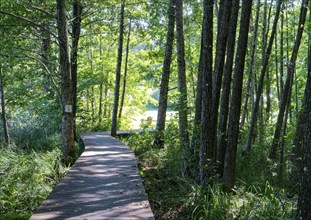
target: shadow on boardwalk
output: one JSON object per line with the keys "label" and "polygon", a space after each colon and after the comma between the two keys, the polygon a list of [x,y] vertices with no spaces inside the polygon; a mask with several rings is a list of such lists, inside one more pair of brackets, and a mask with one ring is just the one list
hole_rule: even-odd
{"label": "shadow on boardwalk", "polygon": [[135,156],[128,147],[119,141],[104,133],[92,133],[81,135],[85,145],[85,151],[77,161],[63,181],[58,185],[38,209],[34,215],[30,218],[31,220],[54,219],[79,219],[88,220],[92,219],[96,220],[105,219],[154,219],[141,179],[139,175]]}

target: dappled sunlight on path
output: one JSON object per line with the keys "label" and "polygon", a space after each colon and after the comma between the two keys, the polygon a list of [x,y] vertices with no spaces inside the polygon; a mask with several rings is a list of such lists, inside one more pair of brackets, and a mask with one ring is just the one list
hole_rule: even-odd
{"label": "dappled sunlight on path", "polygon": [[97,219],[154,219],[141,179],[139,175],[135,157],[131,150],[121,142],[110,136],[104,133],[92,133],[81,135],[85,145],[85,151],[77,161],[68,174],[64,179],[54,190],[31,218],[31,220],[54,219],[82,219],[86,220]]}

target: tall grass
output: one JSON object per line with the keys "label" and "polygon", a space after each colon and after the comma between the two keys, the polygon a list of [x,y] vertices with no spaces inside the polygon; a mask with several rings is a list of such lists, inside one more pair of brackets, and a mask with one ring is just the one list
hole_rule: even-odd
{"label": "tall grass", "polygon": [[49,135],[42,135],[42,131],[22,128],[18,133],[14,133],[11,146],[4,146],[0,148],[0,219],[28,219],[31,214],[37,206],[41,204],[42,202],[52,190],[55,185],[59,183],[68,169],[61,164],[61,151],[59,147],[61,144],[61,139],[59,134]]}
{"label": "tall grass", "polygon": [[156,219],[205,219],[209,220],[246,219],[295,219],[297,195],[295,190],[297,186],[293,186],[287,178],[288,169],[285,169],[285,175],[279,176],[279,168],[276,162],[272,161],[268,158],[269,144],[263,143],[259,146],[255,145],[250,156],[246,158],[240,156],[243,146],[239,146],[237,161],[237,174],[236,189],[234,193],[224,193],[221,186],[221,180],[216,179],[212,185],[207,187],[202,187],[192,179],[188,177],[182,176],[183,167],[181,151],[179,148],[178,131],[176,123],[172,122],[169,126],[165,134],[165,147],[161,149],[156,148],[152,145],[154,134],[146,131],[140,134],[133,135],[126,140],[124,140],[134,151],[138,160],[141,175]]}

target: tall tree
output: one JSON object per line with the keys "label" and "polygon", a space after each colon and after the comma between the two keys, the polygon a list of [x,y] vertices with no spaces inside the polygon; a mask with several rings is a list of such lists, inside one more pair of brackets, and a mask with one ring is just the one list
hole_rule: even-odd
{"label": "tall tree", "polygon": [[73,3],[73,7],[72,11],[73,11],[72,30],[72,34],[71,55],[71,72],[72,82],[73,102],[73,113],[74,127],[74,131],[75,139],[77,139],[76,134],[76,121],[77,101],[77,85],[78,65],[77,61],[78,59],[78,47],[81,29],[82,13],[82,6],[80,0],[74,0]]}
{"label": "tall tree", "polygon": [[[212,103],[213,107],[212,122],[213,126],[211,131],[213,134],[212,138],[214,143],[215,150],[217,145],[216,142],[217,138],[217,126],[218,114],[220,98],[220,94],[222,82],[223,73],[226,51],[229,25],[228,25],[230,17],[231,12],[232,0],[222,0],[221,2],[220,9],[218,27],[217,36],[216,49],[216,53],[214,65],[213,84],[213,101]],[[215,157],[216,155],[216,149],[215,151]]]}
{"label": "tall tree", "polygon": [[228,119],[229,103],[230,91],[232,78],[232,74],[234,58],[236,33],[237,23],[239,11],[239,0],[233,0],[229,28],[229,33],[227,41],[228,41],[227,49],[226,62],[224,70],[224,74],[222,94],[219,122],[218,132],[217,149],[217,161],[219,165],[218,173],[222,176],[223,170],[224,158],[225,158],[227,131],[227,123]]}
{"label": "tall tree", "polygon": [[277,146],[279,145],[280,136],[283,123],[284,119],[284,115],[286,108],[287,105],[289,105],[292,87],[295,68],[296,60],[298,55],[298,51],[300,46],[301,40],[305,25],[307,10],[308,0],[303,0],[302,3],[300,12],[300,16],[298,25],[298,29],[293,49],[290,61],[288,64],[287,69],[287,76],[282,97],[278,116],[277,121],[275,128],[274,136],[271,148],[270,154],[270,158],[275,159],[276,157]]}
{"label": "tall tree", "polygon": [[246,92],[243,107],[241,119],[241,123],[240,127],[243,127],[245,121],[247,110],[248,102],[251,92],[251,83],[254,76],[253,75],[254,65],[256,57],[255,56],[257,48],[257,41],[259,18],[260,8],[261,4],[260,0],[258,0],[257,3],[256,15],[254,27],[254,32],[252,42],[251,50],[250,55],[250,59],[248,69],[248,78]]}
{"label": "tall tree", "polygon": [[195,94],[195,109],[193,125],[193,133],[191,139],[190,147],[189,158],[194,165],[194,166],[198,165],[196,163],[198,157],[197,152],[200,146],[200,130],[201,124],[202,104],[202,92],[203,62],[203,55],[202,57],[203,47],[202,49],[203,44],[202,42],[203,36],[201,32],[201,45],[199,63],[198,67],[197,82],[196,90]]}
{"label": "tall tree", "polygon": [[155,135],[155,139],[154,143],[159,147],[163,147],[164,142],[163,141],[163,132],[165,128],[166,115],[167,107],[168,94],[169,80],[171,69],[172,56],[174,39],[175,16],[175,14],[176,0],[170,0],[169,6],[167,14],[168,14],[168,23],[166,39],[166,48],[163,65],[161,83],[160,88],[159,103],[157,119],[156,130]]}
{"label": "tall tree", "polygon": [[4,94],[3,77],[2,69],[2,65],[0,62],[0,92],[1,110],[1,114],[3,130],[4,139],[6,144],[9,144],[9,136],[7,124],[6,114],[5,101]]}
{"label": "tall tree", "polygon": [[283,0],[278,0],[276,11],[276,13],[274,19],[272,30],[267,49],[265,54],[264,55],[263,59],[261,72],[258,84],[257,86],[256,97],[253,108],[252,109],[250,127],[248,133],[246,148],[246,152],[249,152],[251,148],[254,133],[258,115],[259,105],[263,89],[264,84],[264,80],[268,66],[274,40],[276,34],[277,26],[278,21],[281,9],[281,7]]}
{"label": "tall tree", "polygon": [[59,52],[60,71],[61,77],[61,95],[62,101],[62,140],[63,146],[62,151],[66,161],[68,156],[75,157],[74,133],[73,112],[73,90],[71,70],[70,61],[70,54],[68,40],[68,35],[66,7],[66,0],[57,0],[57,26],[58,30]]}
{"label": "tall tree", "polygon": [[[302,173],[300,183],[300,188],[298,202],[298,219],[302,220],[306,220],[311,219],[311,199],[310,201],[311,195],[311,186],[310,188],[311,180],[311,45],[310,32],[309,35],[309,41],[308,64],[308,70],[306,86],[305,88],[304,107],[303,111],[304,111],[304,132],[302,143],[303,152],[302,165]],[[309,8],[309,12],[311,16],[311,8]],[[302,2],[307,2],[306,0]]]}
{"label": "tall tree", "polygon": [[232,93],[232,97],[230,103],[229,117],[228,124],[228,136],[227,147],[225,156],[223,178],[223,185],[226,190],[230,190],[233,189],[235,180],[235,171],[236,153],[238,141],[239,127],[239,123],[241,108],[241,102],[243,79],[243,75],[245,63],[245,59],[247,50],[247,45],[252,4],[252,0],[244,0],[242,4],[241,18],[240,23],[240,28],[237,51],[235,61],[234,77]]}
{"label": "tall tree", "polygon": [[212,137],[213,133],[209,132],[212,128],[212,113],[213,109],[211,104],[212,102],[212,90],[213,58],[213,8],[214,0],[203,0],[204,8],[203,16],[202,35],[202,68],[203,72],[202,83],[202,111],[201,122],[200,145],[200,160],[199,164],[200,168],[200,184],[203,185],[209,184],[211,178],[210,173],[211,168],[209,167],[212,163],[212,159],[214,158],[214,143]]}
{"label": "tall tree", "polygon": [[121,75],[122,55],[123,51],[124,25],[124,20],[125,4],[125,0],[123,0],[121,5],[120,20],[119,33],[118,52],[117,62],[116,69],[115,89],[114,92],[114,101],[112,119],[111,135],[116,137],[117,131],[117,122],[118,110],[119,102],[120,82]]}
{"label": "tall tree", "polygon": [[123,82],[123,86],[122,91],[121,100],[119,114],[119,118],[123,117],[122,116],[122,114],[124,103],[125,95],[127,79],[128,64],[129,54],[130,39],[131,33],[131,21],[130,19],[129,24],[128,33],[126,47],[126,52],[124,68]]}
{"label": "tall tree", "polygon": [[188,159],[186,155],[189,150],[189,144],[188,121],[188,112],[187,89],[186,75],[185,54],[184,38],[183,11],[183,0],[176,0],[176,29],[177,51],[178,75],[178,81],[179,99],[178,104],[179,120],[179,124],[180,146],[184,153],[184,168],[186,173]]}

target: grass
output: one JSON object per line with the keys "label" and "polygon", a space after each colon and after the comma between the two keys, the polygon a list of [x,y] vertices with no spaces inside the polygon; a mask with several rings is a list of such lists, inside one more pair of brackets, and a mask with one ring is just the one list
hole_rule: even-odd
{"label": "grass", "polygon": [[[31,144],[23,147],[13,145],[0,148],[0,219],[28,219],[36,207],[42,203],[42,202],[52,190],[55,185],[59,183],[68,169],[61,164],[61,151],[58,147],[60,144],[60,139],[59,135],[53,135],[44,140],[50,144],[47,146],[36,146],[35,150],[31,149]],[[40,143],[43,143],[43,139],[40,139]]]}
{"label": "grass", "polygon": [[291,183],[287,177],[289,165],[286,165],[285,173],[282,177],[278,175],[279,168],[274,161],[269,160],[267,157],[269,149],[269,145],[254,146],[251,156],[247,158],[241,156],[242,146],[239,146],[237,161],[237,174],[236,189],[234,193],[227,194],[222,190],[220,181],[216,181],[213,185],[205,188],[200,186],[193,180],[187,177],[181,175],[183,170],[181,156],[178,141],[178,135],[176,127],[172,126],[166,133],[166,146],[162,149],[158,149],[153,147],[152,143],[154,135],[152,132],[145,132],[134,135],[124,140],[133,150],[138,161],[141,176],[146,190],[156,219],[209,219],[213,220],[242,219],[295,219],[296,213],[297,191],[297,185]]}

